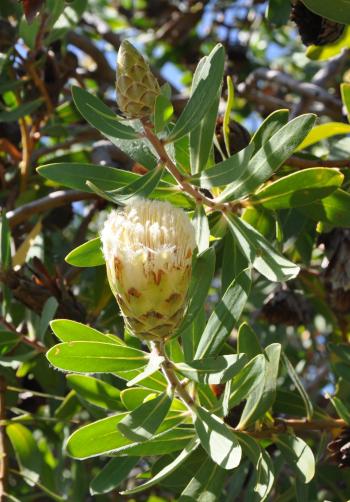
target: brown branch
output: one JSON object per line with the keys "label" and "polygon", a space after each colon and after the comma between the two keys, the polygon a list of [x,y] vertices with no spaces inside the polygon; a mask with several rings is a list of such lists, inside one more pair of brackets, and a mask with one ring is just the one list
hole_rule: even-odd
{"label": "brown branch", "polygon": [[350,168],[350,159],[328,160],[318,160],[320,159],[313,160],[301,158],[296,156],[291,156],[285,163],[286,165],[299,168],[300,169],[304,169],[312,167],[318,167],[341,168]]}
{"label": "brown branch", "polygon": [[28,219],[32,215],[44,212],[64,205],[76,201],[96,199],[98,196],[92,193],[72,190],[63,190],[54,192],[47,196],[24,205],[14,210],[10,211],[6,214],[10,227],[12,228]]}
{"label": "brown branch", "polygon": [[22,156],[22,160],[20,163],[20,171],[21,175],[20,184],[20,192],[22,193],[26,188],[28,180],[30,170],[31,160],[31,155],[32,147],[29,127],[24,117],[19,120],[19,125],[21,134],[22,148],[23,153]]}
{"label": "brown branch", "polygon": [[[4,502],[5,500],[7,473],[7,460],[6,443],[5,426],[0,423],[0,502]],[[4,377],[0,375],[0,421],[3,422],[6,418],[6,405],[5,401],[6,387],[6,382]]]}
{"label": "brown branch", "polygon": [[286,433],[289,429],[293,429],[294,432],[298,434],[305,433],[309,433],[315,431],[330,431],[334,429],[340,429],[348,427],[345,421],[341,419],[335,419],[333,418],[317,420],[295,419],[275,419],[275,426],[258,431],[250,432],[242,431],[256,438],[266,438],[278,434]]}
{"label": "brown branch", "polygon": [[14,325],[10,323],[2,316],[0,316],[0,323],[13,333],[14,333],[19,336],[21,341],[35,350],[40,353],[45,353],[47,349],[44,345],[39,342],[36,341],[31,339],[25,335],[22,334],[18,332]]}

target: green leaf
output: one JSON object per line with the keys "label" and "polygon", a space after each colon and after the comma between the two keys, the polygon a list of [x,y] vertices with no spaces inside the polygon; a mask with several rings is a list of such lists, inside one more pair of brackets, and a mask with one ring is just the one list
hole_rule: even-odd
{"label": "green leaf", "polygon": [[37,334],[37,338],[40,340],[43,340],[47,329],[50,322],[55,315],[59,304],[55,297],[51,296],[45,303],[42,312],[40,320],[39,327]]}
{"label": "green leaf", "polygon": [[196,360],[186,363],[179,363],[175,364],[176,369],[185,376],[198,383],[211,384],[218,384],[225,383],[233,378],[244,366],[247,362],[247,358],[244,353],[239,355],[235,354],[230,355],[225,355],[214,358],[208,358]]}
{"label": "green leaf", "polygon": [[100,237],[96,238],[88,241],[72,250],[65,258],[65,261],[69,264],[78,267],[93,267],[100,266],[105,264]]}
{"label": "green leaf", "polygon": [[312,114],[306,114],[295,118],[277,131],[269,140],[264,143],[251,159],[245,169],[238,172],[235,178],[222,193],[218,199],[219,202],[239,199],[253,192],[263,183],[267,180],[285,163],[295,150],[305,138],[314,125],[316,117]]}
{"label": "green leaf", "polygon": [[289,376],[294,384],[300,395],[303,400],[305,407],[307,419],[311,420],[313,413],[313,406],[311,401],[300,379],[293,366],[284,352],[282,350],[282,360],[288,372]]}
{"label": "green leaf", "polygon": [[350,125],[340,122],[330,122],[315,126],[309,133],[302,143],[299,146],[297,150],[302,150],[322,140],[327,139],[336,135],[342,135],[349,134],[350,130]]}
{"label": "green leaf", "polygon": [[212,148],[219,103],[219,96],[218,96],[207,111],[198,126],[190,132],[190,157],[191,173],[194,174],[198,173],[204,170],[207,164],[210,154]]}
{"label": "green leaf", "polygon": [[205,301],[210,287],[215,268],[215,250],[212,248],[208,248],[207,250],[197,256],[194,264],[188,295],[189,300],[184,318],[177,331],[178,334],[182,334],[195,320]]}
{"label": "green leaf", "polygon": [[214,462],[224,469],[233,469],[239,465],[241,458],[241,448],[234,433],[230,431],[223,421],[215,415],[200,407],[196,407],[195,411],[194,423],[197,434],[202,446]]}
{"label": "green leaf", "polygon": [[235,434],[239,441],[244,454],[249,458],[255,470],[252,484],[254,486],[253,490],[259,497],[259,502],[262,502],[266,500],[273,486],[274,480],[274,471],[272,462],[267,452],[265,452],[255,440],[247,434],[236,432]]}
{"label": "green leaf", "polygon": [[206,214],[202,205],[197,205],[195,211],[192,222],[194,226],[196,234],[196,241],[199,253],[204,252],[209,246],[210,232],[208,220]]}
{"label": "green leaf", "polygon": [[310,482],[313,478],[315,473],[315,460],[311,449],[301,438],[287,434],[280,434],[274,438],[276,443],[285,459],[301,481],[306,484]]}
{"label": "green leaf", "polygon": [[118,345],[123,345],[123,342],[117,337],[113,335],[104,334],[97,330],[81,323],[75,321],[64,319],[56,319],[51,321],[50,326],[52,330],[59,339],[59,340],[63,342],[82,341],[91,342],[114,343]]}
{"label": "green leaf", "polygon": [[[106,191],[121,188],[144,177],[131,172],[107,166],[79,163],[51,163],[53,164],[43,165],[37,168],[38,173],[42,176],[61,185],[86,192],[93,192],[87,185],[85,181],[89,180],[102,190]],[[161,181],[159,186],[151,196],[160,200],[167,200],[176,205],[187,208],[192,208],[193,204],[184,193],[180,193],[174,185]]]}
{"label": "green leaf", "polygon": [[245,148],[227,159],[209,168],[202,172],[191,177],[190,182],[203,188],[210,189],[213,187],[218,187],[226,185],[234,180],[245,170],[255,147],[251,144]]}
{"label": "green leaf", "polygon": [[339,23],[350,25],[350,4],[349,0],[333,0],[332,3],[326,2],[321,2],[318,0],[303,0],[303,2],[310,10],[318,15]]}
{"label": "green leaf", "polygon": [[291,5],[288,1],[282,0],[269,0],[267,12],[267,17],[268,21],[272,23],[278,27],[282,26],[288,22],[290,14],[291,9]]}
{"label": "green leaf", "polygon": [[20,344],[21,339],[20,335],[15,333],[6,331],[7,330],[0,329],[0,355],[4,354],[15,347],[19,342]]}
{"label": "green leaf", "polygon": [[278,374],[281,349],[281,345],[277,343],[267,346],[264,352],[266,360],[264,378],[260,385],[255,388],[248,398],[239,423],[236,429],[244,429],[265,414],[273,405],[275,399],[276,393],[277,378]]}
{"label": "green leaf", "polygon": [[256,230],[250,225],[233,214],[226,216],[230,230],[234,238],[245,256],[254,267],[254,268],[268,279],[272,281],[285,281],[293,278],[298,275],[300,268],[276,251],[268,241]]}
{"label": "green leaf", "polygon": [[144,444],[138,445],[129,440],[118,430],[117,425],[127,414],[123,413],[117,415],[111,416],[87,425],[78,429],[69,437],[66,448],[69,455],[75,458],[83,459],[105,454],[115,454],[120,453],[135,456],[164,454],[183,449],[194,436],[194,431],[187,428],[181,428],[171,429],[159,434],[154,438]]}
{"label": "green leaf", "polygon": [[253,358],[257,355],[263,353],[257,336],[254,330],[250,326],[246,321],[240,325],[238,332],[237,345],[237,349],[238,353],[245,353],[249,358]]}
{"label": "green leaf", "polygon": [[222,81],[223,76],[225,55],[222,44],[217,44],[216,46],[200,65],[200,71],[197,77],[198,82],[193,93],[176,123],[176,124],[167,140],[168,142],[173,141],[187,134],[197,127],[213,103],[217,98]]}
{"label": "green leaf", "polygon": [[121,491],[121,495],[129,495],[137,493],[149,488],[153,486],[158,484],[171,474],[177,470],[179,466],[185,462],[191,455],[196,449],[199,445],[198,439],[193,439],[188,443],[186,447],[172,462],[162,469],[152,478],[146,482],[141,485],[126,491],[122,492]]}
{"label": "green leaf", "polygon": [[247,260],[240,250],[237,243],[233,238],[231,232],[226,232],[224,239],[224,245],[222,262],[221,281],[222,282],[221,291],[222,295],[223,295],[234,278],[240,274],[245,269],[249,268],[249,264]]}
{"label": "green leaf", "polygon": [[[143,376],[142,380],[137,382],[137,384],[148,389],[153,390],[160,392],[164,391],[167,386],[167,382],[164,376],[158,371],[147,376]],[[118,375],[121,378],[127,381],[130,381],[134,379],[139,375],[145,373],[143,372],[147,369],[147,365],[146,368],[123,372],[119,372]]]}
{"label": "green leaf", "polygon": [[152,375],[159,370],[161,364],[164,360],[164,356],[157,356],[153,354],[151,354],[151,356],[147,365],[143,370],[142,372],[138,374],[127,383],[127,386],[130,387],[134,385],[139,383],[146,378]]}
{"label": "green leaf", "polygon": [[230,130],[229,126],[231,117],[231,112],[233,107],[234,99],[234,88],[232,79],[231,75],[226,77],[227,91],[227,101],[224,114],[223,121],[223,130],[224,140],[227,156],[230,157],[231,153],[230,134]]}
{"label": "green leaf", "polygon": [[43,103],[43,98],[40,98],[33,101],[30,101],[10,110],[0,111],[0,123],[7,123],[14,122],[25,116],[33,114]]}
{"label": "green leaf", "polygon": [[127,438],[136,442],[141,442],[146,441],[152,438],[168,413],[173,398],[166,392],[165,392],[152,399],[147,401],[133,411],[128,415],[118,424],[118,428]]}
{"label": "green leaf", "polygon": [[86,182],[88,187],[103,198],[116,204],[127,204],[140,197],[148,197],[153,192],[160,182],[163,172],[163,168],[157,166],[156,168],[127,185],[118,189],[110,191],[105,191],[93,183],[89,180]]}
{"label": "green leaf", "polygon": [[251,360],[231,382],[231,386],[229,400],[229,407],[231,408],[237,405],[243,400],[248,398],[250,394],[251,394],[264,385],[265,377],[266,359],[263,354],[259,354]]}
{"label": "green leaf", "polygon": [[254,145],[254,154],[276,133],[284,126],[287,124],[289,115],[289,109],[281,109],[273,112],[266,118],[255,133],[251,140]]}
{"label": "green leaf", "polygon": [[147,364],[148,358],[148,354],[136,349],[111,343],[76,341],[73,342],[61,343],[51,348],[48,352],[46,357],[53,366],[64,371],[81,372],[97,373],[116,372],[139,368]]}
{"label": "green leaf", "polygon": [[346,109],[347,113],[348,121],[350,121],[350,84],[345,82],[340,84],[341,93],[342,101]]}
{"label": "green leaf", "polygon": [[344,420],[347,425],[350,425],[350,409],[348,405],[343,401],[337,397],[328,395],[327,397],[330,399],[339,417]]}
{"label": "green leaf", "polygon": [[20,468],[20,470],[28,484],[33,485],[38,482],[42,468],[42,458],[36,442],[30,430],[19,423],[12,423],[6,427],[6,431],[16,455],[16,458]]}
{"label": "green leaf", "polygon": [[254,201],[257,201],[265,207],[272,210],[283,209],[293,207],[304,206],[318,200],[326,197],[340,187],[344,179],[344,175],[336,169],[326,168],[323,167],[319,168],[316,167],[292,173],[268,185],[257,192],[254,196]]}
{"label": "green leaf", "polygon": [[239,318],[248,299],[251,286],[251,279],[249,271],[244,271],[232,281],[220,302],[218,303],[209,319],[200,341],[196,352],[195,359],[216,355],[220,350]]}
{"label": "green leaf", "polygon": [[119,118],[111,111],[111,109],[98,98],[80,87],[74,86],[72,88],[72,94],[75,105],[82,116],[94,127],[109,139],[113,138],[130,139],[136,139],[138,136],[134,129],[121,123]]}
{"label": "green leaf", "polygon": [[121,391],[120,396],[122,402],[124,406],[127,410],[133,410],[137,408],[146,400],[150,399],[152,396],[155,397],[157,396],[159,392],[154,392],[153,390],[140,387],[136,388],[128,388]]}
{"label": "green leaf", "polygon": [[222,493],[225,479],[227,474],[225,470],[220,467],[209,459],[205,459],[197,472],[190,482],[183,491],[180,497],[178,498],[178,502],[216,502]]}
{"label": "green leaf", "polygon": [[0,231],[0,264],[2,270],[6,270],[10,266],[11,260],[11,245],[10,238],[11,236],[7,218],[5,213],[3,212],[1,216]]}
{"label": "green leaf", "polygon": [[343,34],[336,40],[332,43],[329,43],[325,45],[312,45],[307,48],[306,52],[306,56],[311,60],[320,62],[322,61],[326,61],[341,53],[343,50],[348,48],[350,43],[350,27],[346,25]]}
{"label": "green leaf", "polygon": [[173,106],[169,98],[162,94],[157,96],[155,105],[154,122],[155,132],[158,133],[162,131],[170,120],[173,115],[174,111]]}
{"label": "green leaf", "polygon": [[71,390],[65,397],[59,406],[55,411],[54,416],[59,420],[66,421],[71,419],[75,414],[79,412],[81,408],[81,404],[77,396],[75,391]]}
{"label": "green leaf", "polygon": [[115,387],[103,381],[93,377],[85,375],[78,375],[72,374],[66,376],[67,382],[69,387],[74,390],[77,394],[90,403],[96,406],[109,410],[125,410],[120,400],[120,391]]}
{"label": "green leaf", "polygon": [[300,207],[300,211],[307,217],[317,221],[327,222],[336,226],[337,227],[350,227],[350,194],[340,189],[336,189],[332,194],[325,198],[314,202],[312,204]]}
{"label": "green leaf", "polygon": [[117,488],[127,477],[131,471],[139,461],[139,457],[117,457],[110,460],[90,483],[90,491],[91,495],[95,495],[107,493]]}
{"label": "green leaf", "polygon": [[206,320],[206,315],[203,306],[198,313],[192,324],[183,331],[181,335],[182,344],[184,355],[185,362],[194,359],[195,355],[200,339],[205,328]]}

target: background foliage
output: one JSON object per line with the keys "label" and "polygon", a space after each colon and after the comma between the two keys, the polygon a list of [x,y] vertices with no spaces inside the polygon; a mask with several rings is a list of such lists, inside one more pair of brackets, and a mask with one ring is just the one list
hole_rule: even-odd
{"label": "background foliage", "polygon": [[[50,367],[44,353],[59,341],[106,341],[100,332],[116,334],[135,350],[143,347],[125,331],[108,285],[97,235],[111,205],[101,191],[123,189],[107,196],[119,201],[131,195],[125,185],[136,181],[132,191],[167,199],[193,212],[192,198],[171,188],[170,178],[153,179],[147,189],[138,176],[155,167],[154,153],[136,138],[134,131],[115,120],[115,62],[121,40],[127,37],[146,55],[161,83],[170,86],[175,118],[185,109],[194,72],[201,57],[212,54],[213,78],[203,94],[214,110],[206,119],[202,144],[196,126],[208,108],[192,101],[192,113],[181,117],[171,135],[177,139],[172,155],[179,166],[191,166],[191,183],[207,198],[209,190],[223,202],[242,200],[227,221],[214,213],[207,218],[202,210],[195,211],[200,256],[195,265],[190,308],[183,330],[183,353],[174,342],[170,356],[184,376],[191,360],[218,353],[223,342],[225,357],[246,353],[245,368],[237,368],[237,380],[216,366],[199,385],[203,408],[224,407],[227,424],[252,431],[252,435],[236,434],[244,455],[238,468],[227,472],[215,464],[219,453],[206,444],[207,430],[223,435],[223,429],[201,410],[195,426],[202,443],[176,471],[140,493],[121,496],[126,500],[189,500],[320,500],[345,501],[350,498],[347,447],[350,416],[349,391],[350,224],[349,167],[349,26],[345,25],[337,39],[329,43],[322,30],[307,48],[300,41],[311,34],[290,21],[290,3],[284,0],[175,2],[167,1],[35,0],[2,0],[0,7],[0,161],[2,221],[1,227],[0,446],[5,455],[0,472],[0,500],[119,500],[118,492],[146,482],[181,455],[191,454],[193,431],[187,424],[167,431],[169,448],[161,441],[128,448],[131,456],[107,458],[98,454],[123,446],[117,424],[126,414],[165,388],[152,380],[129,390],[120,374],[63,374]],[[346,0],[333,0],[331,10],[321,2],[305,0],[306,7],[332,21],[350,24],[350,3]],[[219,41],[225,47],[224,84],[216,123],[215,99],[224,51],[211,52]],[[161,135],[172,111],[167,98],[157,107],[156,125]],[[185,411],[180,401],[174,401],[166,420],[174,420]],[[82,426],[107,418],[96,426],[67,438]],[[86,187],[86,179],[94,182],[103,198]],[[234,175],[243,166],[255,177]],[[241,271],[253,264],[252,280]],[[186,132],[190,132],[191,156],[186,147]],[[227,321],[221,298],[233,317]],[[96,372],[84,365],[74,371]],[[128,351],[112,336],[111,343]],[[216,147],[210,150],[214,128]],[[53,365],[62,367],[62,362],[50,358]],[[235,277],[234,287],[223,295]],[[239,404],[248,396],[246,408]],[[88,245],[70,252],[88,240]],[[117,435],[114,444],[109,433]]]}

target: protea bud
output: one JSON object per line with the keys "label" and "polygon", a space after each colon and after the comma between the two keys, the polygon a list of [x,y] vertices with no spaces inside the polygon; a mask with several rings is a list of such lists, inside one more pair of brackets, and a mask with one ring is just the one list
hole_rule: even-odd
{"label": "protea bud", "polygon": [[176,329],[183,317],[187,294],[191,273],[192,254],[195,247],[195,232],[190,220],[184,211],[165,202],[140,199],[130,205],[111,213],[105,223],[101,235],[109,282],[129,329],[137,336],[149,340],[169,337]]}
{"label": "protea bud", "polygon": [[118,105],[122,113],[126,116],[132,118],[142,118],[152,116],[156,99],[160,92],[160,87],[148,64],[137,50],[127,41],[123,41],[119,48],[117,64],[117,76],[116,80],[117,98]]}

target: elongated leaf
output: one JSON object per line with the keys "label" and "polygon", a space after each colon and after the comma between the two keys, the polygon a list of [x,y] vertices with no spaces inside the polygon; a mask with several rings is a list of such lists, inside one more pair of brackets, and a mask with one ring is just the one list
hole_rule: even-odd
{"label": "elongated leaf", "polygon": [[160,471],[152,478],[146,482],[141,485],[126,491],[122,492],[121,491],[121,495],[129,495],[137,493],[149,488],[160,483],[163,480],[178,469],[179,466],[185,462],[196,449],[199,445],[199,441],[197,438],[190,441],[184,450],[169,464]]}
{"label": "elongated leaf", "polygon": [[203,307],[199,312],[194,320],[190,326],[183,331],[181,337],[184,356],[185,361],[190,361],[194,359],[195,355],[200,339],[205,328],[206,320],[206,315]]}
{"label": "elongated leaf", "polygon": [[229,407],[231,408],[237,405],[243,400],[248,398],[255,390],[260,388],[264,383],[265,377],[266,359],[263,354],[259,354],[251,360],[233,380],[231,383],[229,402]]}
{"label": "elongated leaf", "polygon": [[319,2],[319,0],[303,0],[303,3],[313,12],[321,16],[336,22],[349,25],[350,23],[350,4],[349,0],[335,0],[331,3],[327,2]]}
{"label": "elongated leaf", "polygon": [[289,376],[293,382],[300,395],[303,400],[305,407],[307,419],[311,420],[313,413],[313,406],[311,401],[300,379],[293,366],[284,352],[282,350],[282,360],[288,372]]}
{"label": "elongated leaf", "polygon": [[291,5],[283,0],[269,0],[268,7],[266,15],[269,22],[279,27],[287,23],[289,19],[291,9]]}
{"label": "elongated leaf", "polygon": [[314,202],[311,204],[299,208],[302,213],[307,217],[317,221],[327,222],[339,227],[350,227],[350,194],[340,189],[336,189],[332,194],[325,198]]}
{"label": "elongated leaf", "polygon": [[55,315],[58,307],[58,302],[55,297],[52,296],[45,302],[40,320],[39,327],[37,334],[37,338],[42,341],[48,327],[49,323]]}
{"label": "elongated leaf", "polygon": [[223,121],[223,131],[225,147],[228,158],[231,154],[230,130],[229,125],[230,125],[231,113],[233,107],[234,101],[234,89],[233,82],[231,76],[226,76],[227,92],[227,101]]}
{"label": "elongated leaf", "polygon": [[43,99],[41,98],[32,101],[27,102],[15,108],[9,110],[1,111],[0,114],[0,123],[7,123],[14,122],[25,116],[30,115],[36,111],[43,103]]}
{"label": "elongated leaf", "polygon": [[138,135],[132,128],[121,123],[119,118],[112,112],[110,108],[106,105],[98,98],[80,87],[74,86],[72,88],[72,94],[74,102],[78,110],[81,114],[91,125],[97,129],[108,138],[134,139],[138,137]]}
{"label": "elongated leaf", "polygon": [[164,360],[164,356],[156,356],[152,354],[147,365],[143,370],[143,371],[129,381],[128,380],[127,386],[130,387],[140,382],[146,378],[152,375],[158,370],[159,370],[161,364]]}
{"label": "elongated leaf", "polygon": [[202,119],[198,127],[191,131],[190,136],[191,171],[192,175],[198,173],[204,170],[207,164],[210,154],[211,148],[212,150],[213,138],[215,129],[219,103],[219,96],[218,96]]}
{"label": "elongated leaf", "polygon": [[51,321],[50,326],[53,331],[60,341],[64,342],[81,341],[91,342],[114,343],[118,345],[123,345],[123,342],[117,337],[113,335],[105,334],[91,327],[78,322],[66,319],[56,319]]}
{"label": "elongated leaf", "polygon": [[278,374],[281,349],[281,344],[275,343],[266,347],[265,352],[266,362],[265,366],[264,379],[258,387],[249,395],[239,423],[237,427],[239,429],[243,429],[265,414],[273,405],[275,399],[276,393],[277,378]]}
{"label": "elongated leaf", "polygon": [[144,403],[139,407],[134,410],[128,415],[118,424],[118,428],[127,438],[136,442],[142,442],[151,438],[155,433],[163,421],[169,410],[173,398],[166,392],[164,393]]}
{"label": "elongated leaf", "polygon": [[103,381],[93,377],[85,375],[76,375],[72,374],[66,376],[67,382],[70,388],[76,391],[77,394],[90,403],[96,406],[109,410],[125,410],[120,400],[120,391],[115,387]]}
{"label": "elongated leaf", "polygon": [[109,191],[105,191],[88,180],[87,185],[96,193],[102,197],[114,203],[123,205],[131,202],[140,197],[147,197],[153,192],[158,185],[163,173],[163,168],[156,168],[125,186],[115,190]]}
{"label": "elongated leaf", "polygon": [[47,358],[51,364],[57,368],[65,371],[99,373],[124,371],[141,367],[147,364],[148,356],[145,352],[132,348],[111,343],[75,341],[74,342],[62,343],[55,346],[50,349],[47,354]]}
{"label": "elongated leaf", "polygon": [[201,309],[207,296],[211,283],[215,268],[215,252],[213,248],[209,248],[199,255],[197,257],[193,268],[191,281],[188,296],[189,300],[185,316],[177,331],[179,335],[190,326],[195,319],[198,313]]}
{"label": "elongated leaf", "polygon": [[262,352],[260,344],[256,334],[252,328],[251,328],[247,322],[243,322],[239,328],[238,335],[237,346],[238,353],[245,353],[248,357],[252,358],[259,354],[263,353]]}
{"label": "elongated leaf", "polygon": [[169,98],[164,95],[165,94],[161,94],[157,96],[155,106],[154,120],[155,132],[158,133],[162,131],[173,115],[174,109],[173,111],[173,106]]}
{"label": "elongated leaf", "polygon": [[129,440],[118,430],[117,425],[127,415],[123,413],[122,414],[111,416],[87,425],[77,430],[69,437],[66,448],[69,455],[75,458],[84,459],[104,454],[115,453],[125,453],[132,456],[147,455],[154,455],[166,453],[183,449],[194,436],[194,430],[182,428],[171,429],[157,435],[158,436],[141,445],[138,445]]}
{"label": "elongated leaf", "polygon": [[299,272],[300,268],[277,252],[265,238],[250,225],[235,215],[230,214],[227,218],[231,232],[242,252],[253,266],[258,271],[268,279],[272,281],[285,281],[294,278]]}
{"label": "elongated leaf", "polygon": [[305,139],[299,146],[297,150],[302,150],[322,140],[327,139],[336,135],[342,135],[349,134],[350,130],[350,124],[346,124],[341,122],[329,122],[329,123],[318,125],[313,128],[309,133]]}
{"label": "elongated leaf", "polygon": [[248,164],[255,147],[251,144],[245,148],[227,159],[200,173],[192,176],[190,182],[203,188],[210,189],[213,187],[217,187],[226,185],[236,179],[239,174],[244,172]]}
{"label": "elongated leaf", "polygon": [[346,109],[347,113],[348,120],[350,123],[350,84],[345,82],[340,85],[342,101]]}
{"label": "elongated leaf", "polygon": [[259,497],[259,502],[262,502],[266,500],[272,488],[274,480],[274,473],[272,461],[269,456],[251,436],[236,431],[236,436],[239,441],[242,448],[243,452],[249,459],[252,463],[255,470],[253,482],[254,487],[253,490]]}
{"label": "elongated leaf", "polygon": [[232,379],[244,366],[247,362],[247,357],[243,354],[238,355],[233,354],[229,355],[219,356],[215,358],[208,358],[196,360],[186,363],[179,363],[175,364],[176,369],[185,376],[198,383],[211,384],[220,384]]}
{"label": "elongated leaf", "polygon": [[195,502],[199,501],[212,502],[216,502],[222,493],[225,478],[227,474],[225,470],[220,467],[209,459],[206,459],[202,464],[200,468],[190,482],[186,487],[179,498],[177,502]]}
{"label": "elongated leaf", "polygon": [[95,495],[107,493],[118,487],[127,477],[131,471],[139,461],[139,457],[117,457],[110,460],[99,473],[90,483],[90,494]]}
{"label": "elongated leaf", "polygon": [[342,173],[335,169],[327,168],[310,168],[287,175],[259,191],[254,195],[254,199],[259,201],[263,206],[273,210],[293,207],[304,206],[311,203],[316,200],[323,199],[340,187],[343,181],[344,177]]}
{"label": "elongated leaf", "polygon": [[280,434],[274,439],[277,445],[285,459],[301,481],[306,484],[310,482],[313,478],[315,473],[315,460],[311,449],[301,438],[287,434]]}
{"label": "elongated leaf", "polygon": [[209,246],[210,232],[208,220],[202,205],[198,205],[195,210],[194,216],[192,221],[195,228],[196,234],[196,241],[199,253],[204,252]]}
{"label": "elongated leaf", "polygon": [[328,395],[327,397],[330,399],[339,417],[344,420],[347,425],[350,425],[350,409],[348,405],[343,401],[337,397]]}
{"label": "elongated leaf", "polygon": [[234,278],[238,276],[243,270],[249,268],[249,264],[247,260],[240,250],[237,243],[233,238],[231,232],[227,232],[224,238],[224,245],[222,267],[221,279],[222,285],[221,292],[223,295]]}
{"label": "elongated leaf", "polygon": [[198,76],[198,82],[193,93],[190,98],[179,118],[167,141],[170,142],[183,136],[195,129],[199,124],[217,97],[222,81],[224,66],[224,61],[225,57],[224,50],[221,44],[218,44],[206,58],[204,63],[201,64],[200,73]]}
{"label": "elongated leaf", "polygon": [[[164,391],[167,386],[167,382],[165,378],[160,371],[155,371],[157,372],[151,374],[147,376],[144,375],[140,381],[137,381],[137,385],[144,387],[147,389],[154,390],[160,392]],[[145,368],[128,371],[119,372],[118,377],[123,379],[128,382],[136,378],[148,368],[149,369],[148,364]]]}
{"label": "elongated leaf", "polygon": [[6,427],[6,431],[16,455],[16,458],[20,468],[20,470],[29,485],[34,485],[39,479],[42,468],[42,458],[36,442],[30,430],[21,424],[17,423],[12,423]]}
{"label": "elongated leaf", "polygon": [[19,343],[20,343],[21,339],[20,335],[15,333],[0,329],[0,355],[4,354],[13,348]]}
{"label": "elongated leaf", "polygon": [[241,448],[234,433],[230,431],[223,421],[218,417],[210,413],[203,408],[197,407],[195,411],[194,425],[202,446],[214,462],[224,469],[232,469],[238,466],[241,459]]}
{"label": "elongated leaf", "polygon": [[104,265],[105,263],[104,257],[102,251],[102,244],[99,236],[77,247],[70,252],[65,258],[65,260],[68,264],[79,267],[92,267]]}
{"label": "elongated leaf", "polygon": [[238,199],[242,198],[255,190],[264,182],[271,177],[274,172],[283,165],[307,135],[313,126],[316,118],[313,114],[306,114],[295,118],[280,129],[266,142],[262,146],[250,160],[245,170],[238,172],[236,177],[222,193],[218,199],[221,202]]}
{"label": "elongated leaf", "polygon": [[320,62],[322,61],[326,61],[336,56],[341,53],[343,49],[349,48],[350,38],[350,26],[346,26],[341,36],[335,41],[329,44],[323,45],[312,45],[307,48],[306,52],[306,56],[311,60]]}
{"label": "elongated leaf", "polygon": [[8,221],[4,212],[1,216],[0,231],[0,263],[2,270],[8,268],[11,262],[11,256],[10,235],[11,237]]}
{"label": "elongated leaf", "polygon": [[276,133],[284,126],[287,124],[289,115],[289,109],[281,109],[273,112],[268,116],[260,126],[252,138],[251,142],[254,144],[254,154]]}
{"label": "elongated leaf", "polygon": [[247,301],[249,295],[251,284],[251,279],[249,271],[243,271],[237,278],[233,280],[221,300],[217,305],[208,322],[201,338],[195,355],[195,359],[216,355],[220,350],[239,318]]}

